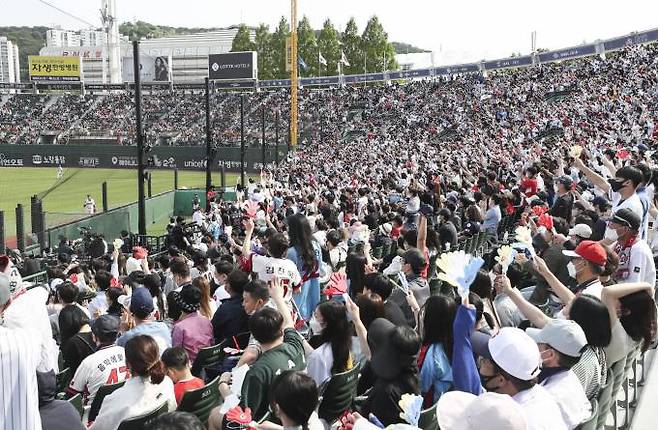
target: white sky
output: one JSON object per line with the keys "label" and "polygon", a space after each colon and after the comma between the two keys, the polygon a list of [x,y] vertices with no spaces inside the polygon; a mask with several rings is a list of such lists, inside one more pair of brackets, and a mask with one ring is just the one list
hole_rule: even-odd
{"label": "white sky", "polygon": [[[658,0],[596,0],[498,0],[456,0],[449,2],[438,0],[298,0],[299,16],[307,15],[313,27],[319,29],[326,18],[330,18],[340,30],[353,15],[361,32],[369,17],[376,14],[382,22],[390,40],[410,43],[416,46],[438,52],[437,63],[453,63],[505,57],[514,52],[528,53],[530,49],[530,32],[537,30],[537,47],[555,49],[627,34],[632,31],[645,30],[658,27]],[[290,15],[290,0],[117,0],[120,22],[138,20],[164,25],[198,27],[223,27],[242,22],[252,26],[263,22],[274,28],[281,15]],[[0,25],[58,25],[63,28],[78,29],[86,26],[47,6],[38,0],[0,0]],[[57,6],[95,24],[100,24],[99,12],[101,0],[47,0]]]}

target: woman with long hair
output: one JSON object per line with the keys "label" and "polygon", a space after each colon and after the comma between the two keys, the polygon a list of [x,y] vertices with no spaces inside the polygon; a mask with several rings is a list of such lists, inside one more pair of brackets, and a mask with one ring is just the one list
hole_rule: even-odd
{"label": "woman with long hair", "polygon": [[309,320],[315,308],[320,300],[320,293],[319,272],[321,257],[321,247],[313,238],[311,228],[307,218],[301,213],[291,215],[287,219],[287,228],[290,244],[286,257],[295,263],[302,277],[302,285],[293,293],[293,298],[299,309],[301,315],[305,320]]}
{"label": "woman with long hair", "polygon": [[454,299],[444,296],[432,296],[426,301],[423,311],[421,332],[422,336],[422,344],[418,359],[418,364],[420,371],[420,387],[424,400],[424,408],[428,407],[436,403],[442,394],[450,390],[452,386],[452,370],[451,366],[453,342],[453,324],[456,312],[456,303]]}
{"label": "woman with long hair", "polygon": [[158,345],[154,339],[147,335],[136,335],[125,344],[125,355],[126,363],[131,375],[123,387],[119,388],[105,399],[91,429],[95,430],[116,429],[124,420],[142,415],[156,409],[166,402],[168,406],[168,411],[174,411],[177,406],[175,398],[173,382],[165,374],[165,367],[161,360]]}
{"label": "woman with long hair", "polygon": [[363,252],[357,252],[359,251],[349,253],[346,259],[346,265],[345,272],[347,277],[348,287],[348,291],[351,297],[355,297],[359,294],[363,292],[365,275],[365,268],[367,264],[367,259]]}
{"label": "woman with long hair", "polygon": [[466,218],[466,222],[460,235],[460,239],[470,237],[477,235],[480,231],[483,218],[482,214],[477,205],[473,204],[466,208],[465,214]]}
{"label": "woman with long hair", "polygon": [[354,365],[351,353],[352,337],[347,315],[346,307],[342,303],[335,301],[327,301],[320,304],[315,310],[309,324],[314,336],[318,337],[320,346],[307,357],[307,372],[315,381],[319,385],[331,377],[331,375],[347,371]]}
{"label": "woman with long hair", "polygon": [[210,284],[208,280],[205,276],[195,278],[191,283],[201,291],[201,301],[200,306],[199,313],[210,320],[212,320],[214,314],[217,309],[217,305],[215,301],[211,299],[210,290]]}
{"label": "woman with long hair", "polygon": [[656,339],[656,307],[653,295],[653,286],[647,283],[625,283],[604,287],[602,293],[602,301],[607,307],[610,316],[611,330],[612,335],[610,344],[605,348],[609,363],[612,364],[623,358],[635,348],[639,346],[642,351],[646,351]]}
{"label": "woman with long hair", "polygon": [[96,345],[92,337],[89,317],[76,305],[67,305],[60,311],[58,319],[59,325],[61,332],[61,349],[64,360],[65,366],[71,369],[73,375],[84,358],[96,351]]}
{"label": "woman with long hair", "polygon": [[367,334],[367,340],[371,350],[370,367],[374,376],[374,383],[360,411],[363,416],[368,416],[372,412],[385,426],[402,422],[398,403],[403,394],[420,394],[420,384],[416,359],[421,343],[421,339],[413,329],[405,326],[396,326],[388,320],[381,318],[372,323]]}
{"label": "woman with long hair", "polygon": [[580,294],[574,298],[566,308],[564,313],[565,317],[574,321],[582,328],[587,340],[587,345],[581,356],[580,360],[570,369],[577,375],[585,390],[587,398],[591,400],[597,396],[602,385],[606,384],[607,376],[607,361],[605,349],[611,342],[611,327],[609,313],[605,304],[598,298],[588,294]]}

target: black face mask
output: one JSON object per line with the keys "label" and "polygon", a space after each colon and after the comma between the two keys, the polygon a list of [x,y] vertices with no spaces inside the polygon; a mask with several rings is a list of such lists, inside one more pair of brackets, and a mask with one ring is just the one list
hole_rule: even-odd
{"label": "black face mask", "polygon": [[609,179],[609,183],[613,192],[617,192],[621,190],[624,186],[624,184],[625,180],[619,180],[612,178],[614,179]]}
{"label": "black face mask", "polygon": [[498,374],[490,375],[486,375],[479,374],[482,387],[486,390],[490,392],[495,392],[501,387],[495,386],[497,387],[487,387],[487,384],[496,377],[498,376]]}

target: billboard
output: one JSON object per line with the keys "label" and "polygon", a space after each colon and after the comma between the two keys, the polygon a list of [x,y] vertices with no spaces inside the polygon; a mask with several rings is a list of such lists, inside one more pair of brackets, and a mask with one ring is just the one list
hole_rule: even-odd
{"label": "billboard", "polygon": [[484,62],[484,68],[487,70],[491,70],[515,67],[528,66],[532,65],[532,56],[526,56],[512,57],[503,59],[488,61]]}
{"label": "billboard", "polygon": [[233,52],[221,54],[210,54],[208,57],[208,62],[209,78],[212,80],[224,80],[257,79],[257,53],[253,51],[248,52]]}
{"label": "billboard", "polygon": [[596,54],[596,46],[593,44],[589,45],[586,45],[563,49],[561,50],[551,51],[539,54],[539,60],[543,63],[562,60],[584,56],[592,55]]}
{"label": "billboard", "polygon": [[82,80],[82,67],[80,57],[74,56],[28,56],[29,78],[33,81],[51,81],[78,82]]}
{"label": "billboard", "polygon": [[[140,74],[141,82],[170,82],[172,79],[172,65],[171,56],[160,55],[160,56],[140,54]],[[122,76],[123,82],[134,82],[134,70],[133,57],[122,57]]]}
{"label": "billboard", "polygon": [[[60,166],[67,168],[96,168],[133,169],[137,167],[137,146],[103,145],[13,145],[0,143],[0,167],[35,167],[56,168]],[[165,170],[169,169],[192,170],[205,170],[206,162],[206,150],[204,146],[184,147],[158,147],[153,148],[151,152],[145,158],[145,163],[149,169]],[[240,171],[240,147],[222,147],[211,168],[216,169],[223,167],[228,171]],[[245,163],[247,172],[258,172],[262,166],[262,149],[253,147],[245,149]],[[266,163],[271,164],[275,158],[275,147],[266,147]],[[284,158],[287,150],[286,145],[279,145],[280,160]]]}
{"label": "billboard", "polygon": [[607,51],[619,49],[629,46],[646,43],[658,40],[658,29],[647,31],[644,32],[634,33],[630,35],[612,39],[604,41],[604,49]]}

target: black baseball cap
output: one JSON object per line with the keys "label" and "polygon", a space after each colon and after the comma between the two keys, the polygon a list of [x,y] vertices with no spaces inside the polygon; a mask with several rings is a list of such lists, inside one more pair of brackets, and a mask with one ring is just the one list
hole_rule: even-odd
{"label": "black baseball cap", "polygon": [[615,212],[613,216],[610,221],[620,225],[624,225],[636,231],[640,229],[639,228],[641,223],[641,218],[634,212],[629,208],[621,208]]}
{"label": "black baseball cap", "polygon": [[114,334],[118,334],[119,330],[119,319],[112,315],[105,314],[99,316],[93,323],[91,328],[94,335],[98,336],[102,336]]}

